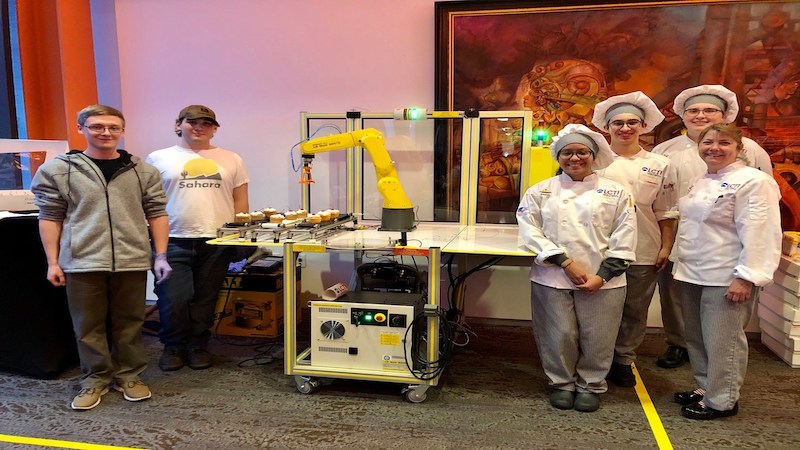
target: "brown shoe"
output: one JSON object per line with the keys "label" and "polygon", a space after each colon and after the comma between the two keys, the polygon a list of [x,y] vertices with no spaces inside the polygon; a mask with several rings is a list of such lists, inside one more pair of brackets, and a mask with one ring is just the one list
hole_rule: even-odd
{"label": "brown shoe", "polygon": [[108,387],[103,387],[101,388],[83,388],[73,400],[71,403],[70,407],[75,410],[87,410],[92,409],[101,403],[101,397],[108,392]]}
{"label": "brown shoe", "polygon": [[145,400],[151,398],[152,394],[148,387],[140,380],[123,382],[118,381],[115,386],[115,390],[122,392],[125,399],[129,401],[134,402]]}

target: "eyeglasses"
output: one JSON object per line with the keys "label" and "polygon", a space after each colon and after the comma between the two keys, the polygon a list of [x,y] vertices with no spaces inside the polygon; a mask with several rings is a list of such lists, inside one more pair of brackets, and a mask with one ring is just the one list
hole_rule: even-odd
{"label": "eyeglasses", "polygon": [[587,159],[592,153],[591,151],[584,149],[583,150],[571,151],[562,151],[558,153],[559,158],[565,160],[570,160],[573,156],[577,155],[579,159]]}
{"label": "eyeglasses", "polygon": [[714,115],[714,114],[723,112],[721,110],[713,108],[705,108],[703,109],[691,108],[684,111],[685,115],[693,116],[697,116],[701,112],[706,116]]}
{"label": "eyeglasses", "polygon": [[619,129],[626,125],[630,128],[636,127],[642,124],[642,121],[635,119],[631,119],[626,121],[620,120],[610,121],[610,127]]}
{"label": "eyeglasses", "polygon": [[118,134],[124,131],[124,128],[119,126],[114,125],[110,126],[106,126],[98,124],[91,125],[85,125],[82,127],[88,129],[94,133],[100,134],[107,130],[112,134]]}

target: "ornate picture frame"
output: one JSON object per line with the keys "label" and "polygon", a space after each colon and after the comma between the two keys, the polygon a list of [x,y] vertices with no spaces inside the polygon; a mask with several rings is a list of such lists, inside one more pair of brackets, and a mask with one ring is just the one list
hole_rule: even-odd
{"label": "ornate picture frame", "polygon": [[[791,228],[800,227],[800,136],[800,1],[683,0],[679,1],[603,1],[542,0],[536,1],[474,1],[436,2],[436,110],[533,110],[534,120],[552,133],[569,123],[590,123],[593,105],[610,96],[641,90],[655,101],[667,118],[642,144],[647,148],[682,133],[683,123],[671,110],[675,95],[688,87],[704,84],[723,84],[737,94],[741,110],[736,124],[771,154],[784,196],[784,206],[799,217],[786,217]],[[444,174],[452,155],[436,155]]]}

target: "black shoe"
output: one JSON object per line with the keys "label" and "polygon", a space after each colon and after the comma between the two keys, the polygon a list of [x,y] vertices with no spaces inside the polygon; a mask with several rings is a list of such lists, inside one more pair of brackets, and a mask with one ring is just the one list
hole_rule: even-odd
{"label": "black shoe", "polygon": [[556,408],[565,410],[572,409],[573,407],[575,393],[573,391],[561,390],[556,389],[551,392],[549,399],[551,405]]}
{"label": "black shoe", "polygon": [[736,415],[738,412],[738,401],[731,410],[718,410],[702,405],[699,403],[693,403],[682,407],[682,415],[690,419],[703,420],[710,420],[722,417],[727,417]]}
{"label": "black shoe", "polygon": [[678,346],[670,345],[666,351],[656,361],[657,366],[670,369],[679,367],[689,361],[688,352],[686,348]]}
{"label": "black shoe", "polygon": [[636,385],[636,380],[631,365],[612,363],[609,373],[607,378],[614,384],[621,387],[632,387]]}
{"label": "black shoe", "polygon": [[212,357],[208,350],[204,347],[199,347],[195,348],[190,348],[188,351],[188,366],[193,369],[197,370],[204,369],[211,367],[212,363]]}
{"label": "black shoe", "polygon": [[159,368],[163,371],[173,371],[178,370],[185,365],[185,360],[184,355],[185,351],[183,348],[176,346],[165,346],[161,355],[158,361]]}
{"label": "black shoe", "polygon": [[693,391],[688,391],[684,392],[678,392],[674,393],[674,401],[678,404],[683,406],[688,405],[699,402],[704,398],[703,394],[700,394]]}
{"label": "black shoe", "polygon": [[575,397],[573,406],[576,411],[587,412],[593,412],[599,409],[600,401],[599,394],[587,392],[578,392]]}

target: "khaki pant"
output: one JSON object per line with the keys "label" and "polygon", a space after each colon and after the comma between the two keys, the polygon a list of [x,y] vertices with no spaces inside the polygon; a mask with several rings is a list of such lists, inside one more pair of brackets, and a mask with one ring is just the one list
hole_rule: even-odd
{"label": "khaki pant", "polygon": [[66,273],[66,286],[69,308],[72,319],[83,376],[81,380],[81,388],[103,388],[114,380],[122,382],[139,380],[139,375],[146,369],[147,359],[141,337],[141,332],[145,314],[146,278],[146,271],[110,272]]}

